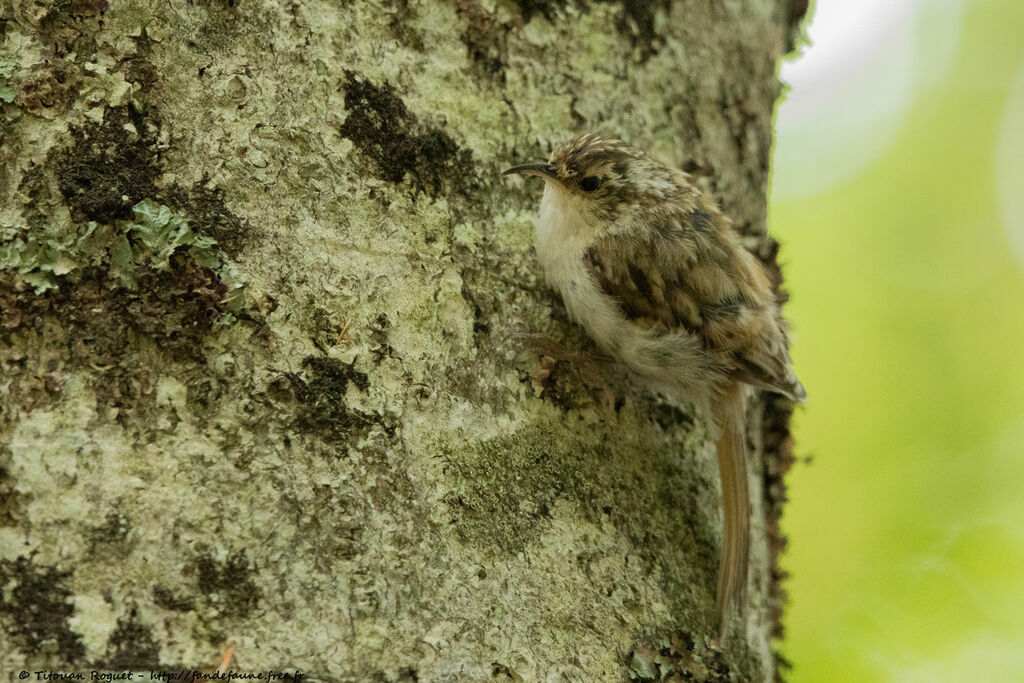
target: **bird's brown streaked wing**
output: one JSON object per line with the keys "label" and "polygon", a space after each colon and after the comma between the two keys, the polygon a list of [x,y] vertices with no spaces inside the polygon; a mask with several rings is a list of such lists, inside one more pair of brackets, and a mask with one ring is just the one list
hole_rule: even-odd
{"label": "bird's brown streaked wing", "polygon": [[707,348],[732,357],[731,374],[740,381],[780,393],[796,400],[804,400],[803,390],[790,369],[785,337],[773,294],[759,264],[742,246],[727,219],[712,207],[700,204],[687,208],[661,207],[638,223],[646,227],[599,239],[587,252],[583,260],[601,289],[616,300],[626,318],[643,327],[663,331],[686,332],[699,337]]}

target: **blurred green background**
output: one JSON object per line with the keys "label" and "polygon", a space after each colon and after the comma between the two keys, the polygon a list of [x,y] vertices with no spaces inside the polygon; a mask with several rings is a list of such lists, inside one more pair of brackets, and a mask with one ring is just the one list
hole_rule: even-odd
{"label": "blurred green background", "polygon": [[796,367],[811,399],[796,415],[797,454],[811,461],[798,463],[788,478],[791,498],[784,522],[791,544],[782,565],[792,574],[783,653],[794,665],[788,680],[801,682],[890,681],[1024,681],[1024,1],[819,0],[807,27],[810,43],[781,73],[791,89],[778,111],[770,227],[782,244]]}

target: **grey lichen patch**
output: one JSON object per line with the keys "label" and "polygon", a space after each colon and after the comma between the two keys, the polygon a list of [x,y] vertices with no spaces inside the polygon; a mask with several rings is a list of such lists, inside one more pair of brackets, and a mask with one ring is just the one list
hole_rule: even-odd
{"label": "grey lichen patch", "polygon": [[200,52],[228,52],[234,49],[235,44],[246,38],[254,37],[264,39],[276,18],[276,11],[271,7],[255,0],[209,0],[211,1],[191,4],[195,11],[189,13],[189,21],[182,22],[181,28],[189,38],[193,49]]}
{"label": "grey lichen patch", "polygon": [[[366,548],[363,542],[364,526],[368,512],[364,500],[348,487],[331,484],[314,484],[304,496],[289,493],[282,497],[282,508],[285,513],[293,517],[296,530],[296,537],[303,539],[310,549],[309,563],[319,571],[330,573],[337,562],[356,559]],[[382,478],[389,478],[388,467],[379,459],[375,462],[366,462],[366,467]],[[407,493],[406,489],[395,493]]]}
{"label": "grey lichen patch", "polygon": [[443,193],[469,191],[475,183],[473,156],[470,150],[460,148],[444,129],[421,122],[408,108],[389,83],[376,84],[352,71],[346,71],[345,106],[348,114],[340,129],[341,136],[348,139],[371,161],[378,177],[392,183],[402,183],[408,174],[415,192],[424,192],[433,197]]}
{"label": "grey lichen patch", "polygon": [[645,61],[658,51],[664,42],[665,35],[658,25],[658,14],[664,21],[672,4],[672,0],[573,0],[569,2],[553,2],[549,0],[514,0],[523,22],[528,22],[535,17],[542,17],[551,22],[557,23],[567,11],[575,12],[586,11],[593,5],[611,5],[615,7],[613,23],[617,31],[629,40],[633,47],[638,51],[641,61]]}
{"label": "grey lichen patch", "polygon": [[[15,56],[6,50],[0,49],[0,115],[0,121],[7,124],[10,114],[5,110],[4,105],[13,102],[18,91],[18,83],[15,75],[19,70],[19,64]],[[0,29],[0,39],[4,38],[6,32]]]}
{"label": "grey lichen patch", "polygon": [[[638,647],[629,653],[627,658],[629,679],[633,680],[646,681],[701,681],[707,683],[727,683],[735,679],[720,650],[709,647],[706,639],[700,638],[700,645],[691,633],[684,631],[676,631],[657,639],[651,644]],[[749,677],[743,677],[738,680],[755,680]]]}
{"label": "grey lichen patch", "polygon": [[70,627],[69,620],[74,615],[74,608],[70,601],[72,594],[67,584],[72,572],[59,570],[53,566],[37,565],[32,557],[21,556],[14,560],[0,560],[0,619],[8,636],[22,652],[38,661],[44,660],[69,665],[80,661],[86,652],[80,638]]}

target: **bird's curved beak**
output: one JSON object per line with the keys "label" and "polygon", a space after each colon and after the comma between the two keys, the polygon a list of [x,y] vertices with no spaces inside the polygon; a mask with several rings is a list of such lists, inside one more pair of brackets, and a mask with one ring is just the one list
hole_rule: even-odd
{"label": "bird's curved beak", "polygon": [[554,167],[550,164],[543,162],[519,165],[503,171],[503,175],[517,174],[524,175],[531,175],[553,180],[557,177]]}

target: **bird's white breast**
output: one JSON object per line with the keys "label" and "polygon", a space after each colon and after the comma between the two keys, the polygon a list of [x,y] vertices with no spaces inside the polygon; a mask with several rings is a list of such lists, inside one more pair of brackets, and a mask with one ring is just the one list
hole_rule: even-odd
{"label": "bird's white breast", "polygon": [[560,292],[570,317],[585,327],[593,339],[607,352],[618,356],[623,334],[628,333],[628,324],[615,302],[600,290],[583,261],[593,231],[586,225],[573,197],[548,183],[545,190],[536,227],[536,250],[548,282]]}

